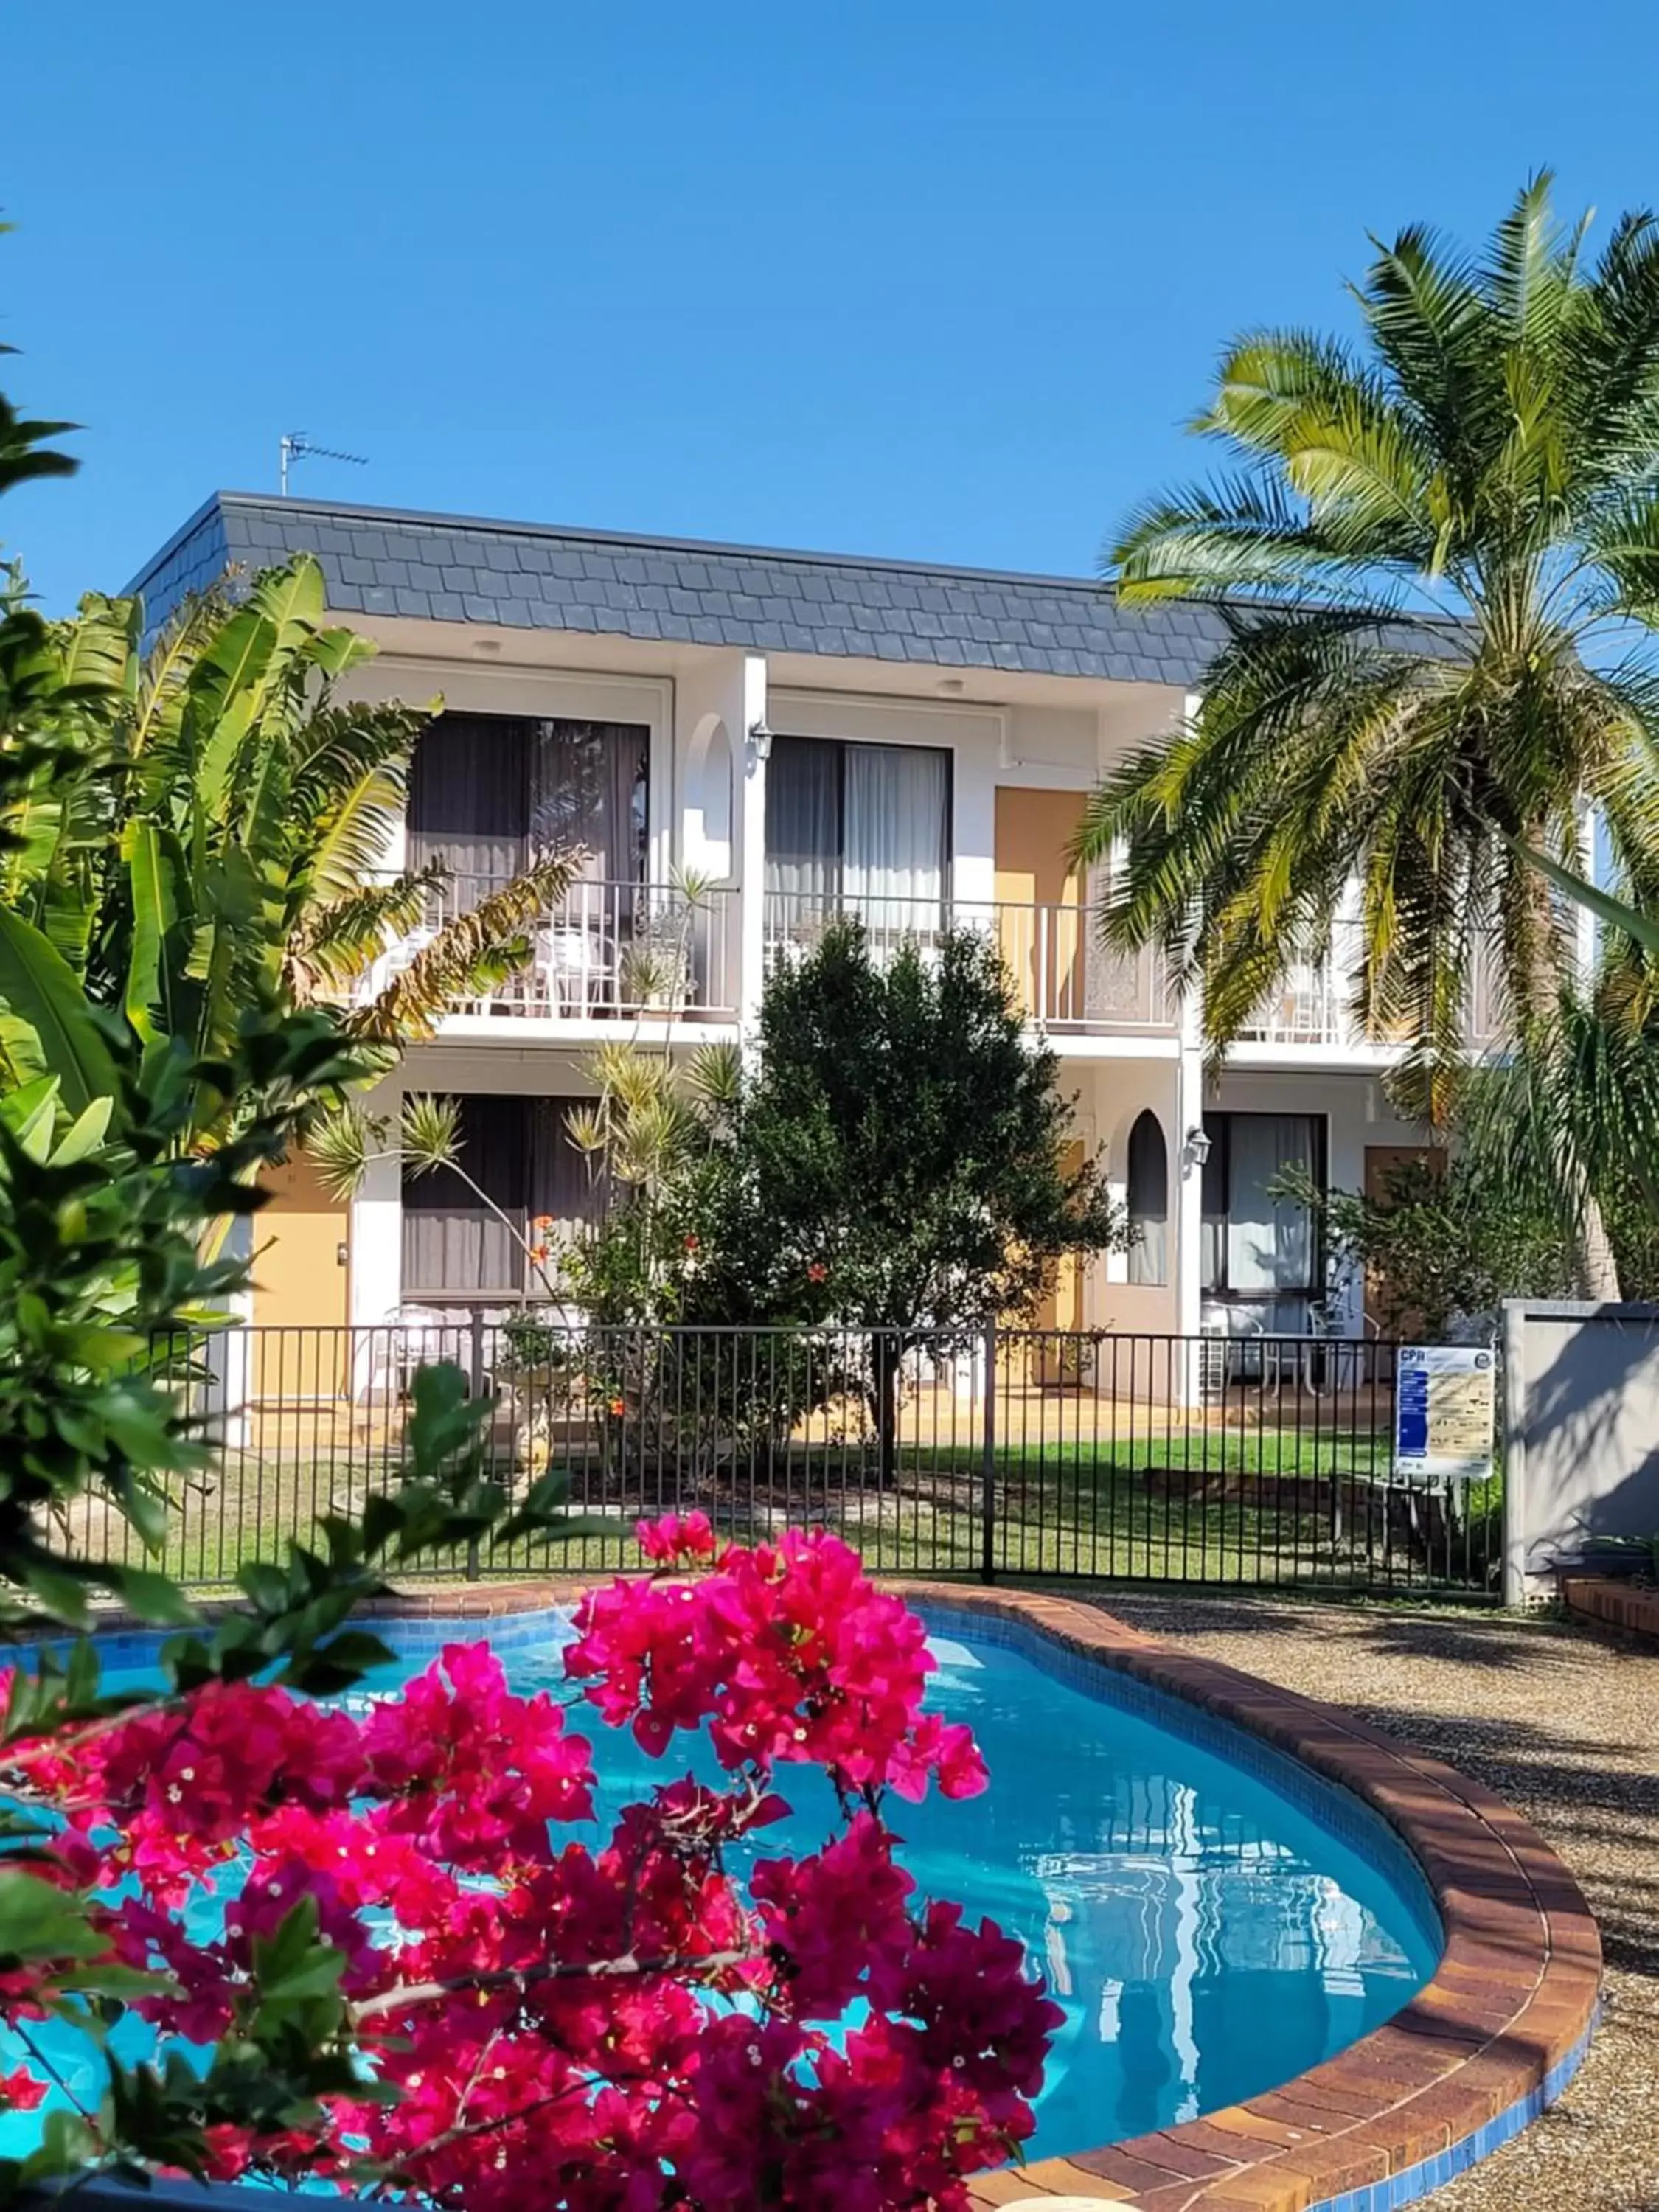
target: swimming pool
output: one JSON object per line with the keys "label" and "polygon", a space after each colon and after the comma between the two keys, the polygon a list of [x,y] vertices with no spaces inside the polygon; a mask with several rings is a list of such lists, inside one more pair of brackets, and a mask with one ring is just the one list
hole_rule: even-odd
{"label": "swimming pool", "polygon": [[[1087,2149],[1227,2106],[1303,2071],[1376,2027],[1431,1977],[1440,1953],[1440,1923],[1415,1863],[1380,1817],[1250,1736],[1126,1677],[1070,1659],[1062,1649],[1018,1629],[924,1605],[938,1665],[929,1703],[974,1728],[992,1774],[988,1796],[894,1808],[905,1858],[924,1893],[957,1899],[1020,1936],[1066,2016],[1049,2062],[1031,2156]],[[564,1621],[544,1613],[493,1621],[484,1632],[523,1692],[560,1682]],[[601,1823],[670,1771],[586,1713],[580,1725],[595,1745]],[[815,1771],[791,1769],[782,1781],[794,1818],[765,1832],[765,1851],[817,1846],[830,1826],[828,1786]],[[441,1643],[478,1635],[478,1626],[420,1620],[378,1624],[401,1661],[366,1682],[365,1691],[388,1690],[425,1665]],[[143,1680],[144,1639],[121,1638],[108,1649],[111,1686]],[[73,2087],[93,2087],[94,2055],[64,2040],[53,2054]],[[11,2114],[0,2125],[0,2150],[25,2148],[40,2118]],[[118,2032],[131,2056],[145,2033],[133,2021]]]}

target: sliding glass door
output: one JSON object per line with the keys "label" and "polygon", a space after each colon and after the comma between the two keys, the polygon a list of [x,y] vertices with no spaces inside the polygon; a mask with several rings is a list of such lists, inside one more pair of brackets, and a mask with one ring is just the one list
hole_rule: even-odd
{"label": "sliding glass door", "polygon": [[412,762],[408,808],[408,853],[412,868],[441,861],[452,873],[453,909],[464,912],[520,873],[531,858],[556,848],[583,848],[582,880],[616,886],[629,901],[646,874],[649,732],[641,725],[446,713],[421,737]]}
{"label": "sliding glass door", "polygon": [[1204,1127],[1211,1145],[1202,1171],[1201,1281],[1205,1297],[1229,1333],[1304,1334],[1310,1325],[1315,1302],[1322,1295],[1322,1261],[1312,1212],[1306,1203],[1279,1188],[1283,1177],[1299,1175],[1323,1185],[1325,1124],[1321,1116],[1228,1112],[1206,1115]]}
{"label": "sliding glass door", "polygon": [[780,735],[774,742],[766,776],[766,890],[783,933],[838,910],[858,912],[874,933],[937,932],[943,925],[949,872],[950,755],[931,748],[859,744]]}
{"label": "sliding glass door", "polygon": [[524,1247],[538,1217],[552,1219],[552,1242],[568,1237],[603,1212],[605,1192],[588,1157],[574,1146],[567,1124],[571,1099],[469,1093],[459,1097],[459,1166],[404,1176],[401,1291],[404,1303],[511,1303],[540,1288],[527,1267]]}

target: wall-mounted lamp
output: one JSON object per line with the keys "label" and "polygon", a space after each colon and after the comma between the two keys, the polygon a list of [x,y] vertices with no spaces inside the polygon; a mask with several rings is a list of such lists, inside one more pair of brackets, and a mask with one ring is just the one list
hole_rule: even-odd
{"label": "wall-mounted lamp", "polygon": [[1189,1164],[1201,1171],[1210,1154],[1212,1140],[1209,1133],[1200,1123],[1191,1127],[1186,1132],[1183,1145],[1184,1154]]}
{"label": "wall-mounted lamp", "polygon": [[773,732],[763,716],[750,724],[747,733],[749,744],[757,760],[764,763],[769,758],[773,739]]}

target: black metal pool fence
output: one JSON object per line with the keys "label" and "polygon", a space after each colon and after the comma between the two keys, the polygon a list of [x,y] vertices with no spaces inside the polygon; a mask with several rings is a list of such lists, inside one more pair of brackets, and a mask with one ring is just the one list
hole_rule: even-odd
{"label": "black metal pool fence", "polygon": [[[476,1576],[613,1570],[638,1565],[637,1519],[701,1510],[723,1539],[762,1540],[790,1527],[825,1525],[846,1535],[875,1571],[968,1577],[1084,1577],[1169,1584],[1495,1595],[1502,1552],[1498,1479],[1422,1483],[1395,1472],[1394,1442],[1399,1346],[1326,1337],[1187,1335],[992,1328],[975,1335],[873,1330],[601,1327],[525,1310],[444,1310],[373,1328],[235,1327],[204,1335],[175,1366],[180,1398],[211,1446],[211,1467],[181,1492],[162,1565],[194,1585],[225,1584],[247,1559],[277,1556],[329,1510],[351,1510],[403,1479],[413,1375],[425,1363],[452,1360],[493,1409],[483,1437],[492,1474],[513,1489],[559,1469],[587,1532],[551,1545],[523,1542],[427,1563],[427,1573]],[[137,1559],[138,1543],[113,1510],[92,1500],[70,1515],[70,1539],[89,1555]]]}

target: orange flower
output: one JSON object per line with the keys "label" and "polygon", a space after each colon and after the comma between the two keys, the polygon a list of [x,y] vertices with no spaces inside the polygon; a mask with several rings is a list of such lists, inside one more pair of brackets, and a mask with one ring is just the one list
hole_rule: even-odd
{"label": "orange flower", "polygon": [[815,1261],[807,1267],[806,1273],[808,1280],[815,1284],[822,1283],[826,1279],[829,1271],[826,1264],[818,1261]]}
{"label": "orange flower", "polygon": [[536,1231],[542,1232],[551,1229],[555,1224],[555,1218],[546,1213],[534,1218],[532,1225]]}
{"label": "orange flower", "polygon": [[538,1243],[529,1247],[530,1258],[538,1264],[544,1263],[550,1256],[550,1247],[544,1243]]}
{"label": "orange flower", "polygon": [[625,1415],[626,1407],[624,1400],[620,1397],[616,1397],[611,1400],[609,1406],[609,1412],[613,1418],[621,1419]]}
{"label": "orange flower", "polygon": [[695,1253],[699,1248],[701,1239],[694,1233],[688,1233],[683,1240],[683,1248],[687,1254]]}

